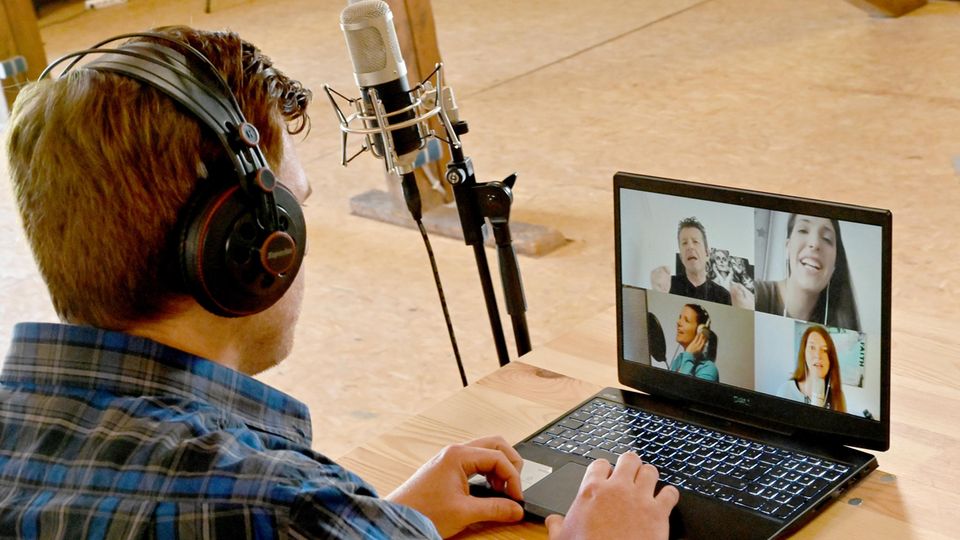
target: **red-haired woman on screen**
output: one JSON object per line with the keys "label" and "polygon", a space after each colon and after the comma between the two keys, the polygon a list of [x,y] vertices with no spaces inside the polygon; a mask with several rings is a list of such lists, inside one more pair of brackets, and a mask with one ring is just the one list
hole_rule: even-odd
{"label": "red-haired woman on screen", "polygon": [[797,365],[792,377],[783,384],[778,391],[778,396],[841,412],[846,412],[846,405],[841,382],[839,361],[835,345],[828,331],[822,326],[814,325],[807,328],[801,338],[797,358]]}

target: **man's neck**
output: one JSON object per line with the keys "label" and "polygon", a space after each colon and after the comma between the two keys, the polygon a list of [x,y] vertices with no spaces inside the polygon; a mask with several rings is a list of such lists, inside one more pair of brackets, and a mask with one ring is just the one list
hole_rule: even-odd
{"label": "man's neck", "polygon": [[239,352],[231,335],[230,320],[214,316],[195,303],[173,315],[154,321],[139,323],[127,329],[127,333],[150,339],[157,342],[218,363],[235,370],[239,370]]}
{"label": "man's neck", "polygon": [[687,278],[693,286],[698,287],[705,283],[706,279],[706,272],[704,271],[690,273],[692,272],[688,271],[686,273]]}

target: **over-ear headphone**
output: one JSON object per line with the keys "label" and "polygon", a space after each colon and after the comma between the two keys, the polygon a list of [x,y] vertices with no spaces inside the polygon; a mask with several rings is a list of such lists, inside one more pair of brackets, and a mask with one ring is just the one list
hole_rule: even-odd
{"label": "over-ear headphone", "polygon": [[[66,55],[52,62],[41,75],[42,80],[57,64],[73,59],[60,76],[69,71],[84,56],[94,53],[102,55],[83,68],[126,76],[153,87],[187,109],[220,140],[235,172],[235,181],[197,188],[182,212],[178,235],[181,276],[186,288],[205,309],[220,316],[233,317],[249,315],[264,310],[280,299],[294,281],[302,263],[306,241],[306,229],[300,205],[291,192],[278,183],[258,145],[260,133],[245,118],[229,86],[211,62],[197,49],[169,35],[149,32],[119,35],[103,41],[91,48]],[[171,45],[151,41],[129,41],[117,48],[104,48],[110,42],[133,37],[151,38]]]}
{"label": "over-ear headphone", "polygon": [[699,321],[702,315],[702,322],[698,325],[697,329],[697,333],[701,333],[709,337],[709,332],[711,321],[709,314],[706,309],[698,305],[698,319]]}

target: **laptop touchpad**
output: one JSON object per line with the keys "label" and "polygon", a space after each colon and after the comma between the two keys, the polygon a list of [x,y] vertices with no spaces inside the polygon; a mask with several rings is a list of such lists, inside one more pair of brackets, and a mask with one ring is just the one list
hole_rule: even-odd
{"label": "laptop touchpad", "polygon": [[526,503],[531,503],[551,513],[566,514],[577,495],[581,482],[586,471],[586,467],[575,462],[569,462],[562,467],[556,470],[523,492]]}

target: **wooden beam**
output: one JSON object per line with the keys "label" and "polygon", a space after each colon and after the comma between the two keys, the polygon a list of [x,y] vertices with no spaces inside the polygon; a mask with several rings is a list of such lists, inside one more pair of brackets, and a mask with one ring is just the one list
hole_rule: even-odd
{"label": "wooden beam", "polygon": [[[2,0],[2,8],[0,8],[0,60],[5,60],[18,55],[23,56],[27,62],[27,73],[20,76],[20,80],[35,80],[43,70],[47,63],[34,9],[30,0]],[[8,106],[12,104],[19,90],[14,80],[3,80],[4,93]]]}
{"label": "wooden beam", "polygon": [[[392,11],[398,40],[403,58],[408,70],[408,80],[412,86],[421,81],[433,71],[435,65],[441,60],[432,9],[430,0],[386,0]],[[452,188],[443,180],[445,173],[445,165],[449,160],[449,151],[444,144],[442,159],[417,170],[417,181],[421,196],[424,212],[453,200]],[[388,191],[399,206],[405,208],[399,182],[395,177],[388,175],[387,180]],[[443,133],[439,122],[434,119],[430,126],[439,133]]]}
{"label": "wooden beam", "polygon": [[927,0],[846,0],[850,3],[866,11],[874,16],[889,17],[898,17],[921,7],[927,4]]}

